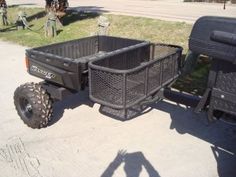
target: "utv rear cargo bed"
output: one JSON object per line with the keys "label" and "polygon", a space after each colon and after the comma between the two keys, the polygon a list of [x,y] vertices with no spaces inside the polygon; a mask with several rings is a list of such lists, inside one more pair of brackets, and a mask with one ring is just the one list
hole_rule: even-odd
{"label": "utv rear cargo bed", "polygon": [[91,37],[83,38],[81,39],[54,44],[36,48],[30,49],[26,51],[26,55],[28,60],[28,66],[29,64],[28,72],[32,75],[36,76],[50,82],[63,86],[63,87],[78,91],[86,85],[87,81],[88,62],[91,60],[96,59],[105,55],[111,55],[114,51],[119,50],[123,50],[126,48],[137,48],[147,46],[151,43],[143,41],[124,38],[113,37],[105,36],[93,36]]}

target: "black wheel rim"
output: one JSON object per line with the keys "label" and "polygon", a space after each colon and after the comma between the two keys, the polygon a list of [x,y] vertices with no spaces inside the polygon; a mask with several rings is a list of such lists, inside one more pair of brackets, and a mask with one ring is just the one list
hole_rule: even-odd
{"label": "black wheel rim", "polygon": [[32,119],[31,118],[33,114],[33,111],[32,106],[28,100],[29,99],[27,99],[23,97],[21,97],[19,101],[20,106],[20,110],[24,117],[28,119]]}

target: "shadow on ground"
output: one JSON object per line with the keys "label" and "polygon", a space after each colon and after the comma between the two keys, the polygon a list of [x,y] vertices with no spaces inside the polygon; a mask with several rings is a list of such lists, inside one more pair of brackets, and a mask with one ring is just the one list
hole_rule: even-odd
{"label": "shadow on ground", "polygon": [[101,13],[107,12],[109,12],[101,9],[104,7],[90,6],[79,6],[81,7],[76,7],[70,8],[68,9],[65,16],[60,19],[60,20],[64,26],[66,26],[70,24],[81,20],[94,18],[98,17]]}
{"label": "shadow on ground", "polygon": [[24,6],[34,6],[38,4],[32,3],[25,3],[23,4],[14,4],[7,6],[10,8]]}
{"label": "shadow on ground", "polygon": [[216,160],[217,164],[217,169],[219,177],[235,177],[236,175],[236,159],[235,154],[232,153],[218,147],[214,146],[211,147],[214,156]]}
{"label": "shadow on ground", "polygon": [[214,156],[216,160],[219,177],[235,177],[236,175],[236,126],[227,124],[223,122],[219,121],[215,122],[210,125],[207,124],[205,112],[200,114],[202,115],[194,114],[192,108],[186,108],[167,102],[162,101],[157,104],[151,104],[152,109],[157,109],[165,112],[170,114],[171,122],[170,129],[175,129],[178,133],[182,134],[186,134],[186,133],[203,140],[213,145],[211,148]]}
{"label": "shadow on ground", "polygon": [[[36,20],[42,18],[46,16],[46,12],[45,11],[41,11],[37,13],[30,16],[27,16],[27,22],[32,22],[30,21]],[[1,32],[6,32],[15,31],[17,30],[16,23],[15,25],[16,21],[11,21],[8,23],[11,23],[7,26],[3,26],[2,30],[1,28],[0,31]],[[29,25],[31,27],[34,25],[31,25],[33,24]]]}
{"label": "shadow on ground", "polygon": [[[236,175],[236,126],[230,125],[220,121],[217,121],[209,125],[208,124],[206,116],[206,113],[197,114],[193,113],[193,109],[191,108],[180,106],[180,105],[164,101],[160,101],[160,102],[150,105],[149,109],[152,110],[156,109],[165,112],[169,114],[171,119],[170,129],[174,130],[180,134],[189,134],[213,145],[208,147],[211,148],[213,154],[216,160],[219,177],[235,177]],[[116,169],[124,162],[124,169],[126,173],[127,177],[138,177],[142,166],[146,169],[147,173],[154,177],[159,176],[157,172],[151,165],[141,152],[129,153],[125,153],[119,152],[117,156],[111,163],[103,173],[102,177],[111,177]],[[50,125],[52,125],[61,119],[63,115],[65,109],[73,109],[81,105],[87,105],[93,108],[93,102],[90,101],[89,96],[88,90],[85,90],[78,93],[67,98],[60,102],[56,102],[54,106],[54,116]]]}
{"label": "shadow on ground", "polygon": [[82,105],[87,105],[92,108],[94,104],[89,98],[88,90],[83,90],[85,91],[81,91],[76,94],[66,97],[65,99],[61,101],[55,102],[53,106],[53,110],[54,110],[52,119],[50,123],[49,122],[49,126],[51,126],[60,120],[63,116],[65,110],[68,109],[73,109],[78,107]]}
{"label": "shadow on ground", "polygon": [[112,177],[115,171],[122,165],[124,165],[124,167],[123,168],[126,175],[126,177],[139,177],[143,169],[145,170],[150,177],[160,177],[159,173],[156,170],[148,160],[147,160],[142,152],[126,153],[126,151],[119,151],[114,159],[108,166],[101,176],[102,177]]}
{"label": "shadow on ground", "polygon": [[0,32],[4,32],[2,33],[7,32],[16,31],[16,25],[12,25],[8,26],[4,27],[6,28],[0,29]]}
{"label": "shadow on ground", "polygon": [[105,7],[91,6],[78,6],[80,7],[76,7],[68,8],[68,11],[79,12],[88,12],[92,13],[90,12],[97,13],[104,13],[109,11],[102,9]]}
{"label": "shadow on ground", "polygon": [[27,17],[27,21],[30,22],[36,19],[39,19],[44,17],[48,14],[44,11],[41,11],[37,13]]}

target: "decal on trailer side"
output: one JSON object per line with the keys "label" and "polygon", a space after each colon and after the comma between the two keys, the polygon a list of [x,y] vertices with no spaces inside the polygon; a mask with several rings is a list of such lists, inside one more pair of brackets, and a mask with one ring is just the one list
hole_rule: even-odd
{"label": "decal on trailer side", "polygon": [[54,79],[56,76],[54,73],[47,71],[37,66],[33,65],[31,65],[30,70],[30,71],[35,72],[44,76],[46,77],[44,78],[50,79]]}

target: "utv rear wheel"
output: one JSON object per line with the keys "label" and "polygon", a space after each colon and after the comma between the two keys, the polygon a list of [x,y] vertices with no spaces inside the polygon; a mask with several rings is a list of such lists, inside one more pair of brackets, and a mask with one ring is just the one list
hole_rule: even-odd
{"label": "utv rear wheel", "polygon": [[52,102],[49,95],[46,91],[40,84],[34,83],[27,83],[23,85],[22,85],[15,90],[14,97],[14,103],[19,116],[20,116],[24,123],[28,125],[29,127],[34,128],[39,128],[46,127],[48,124],[52,115]]}

